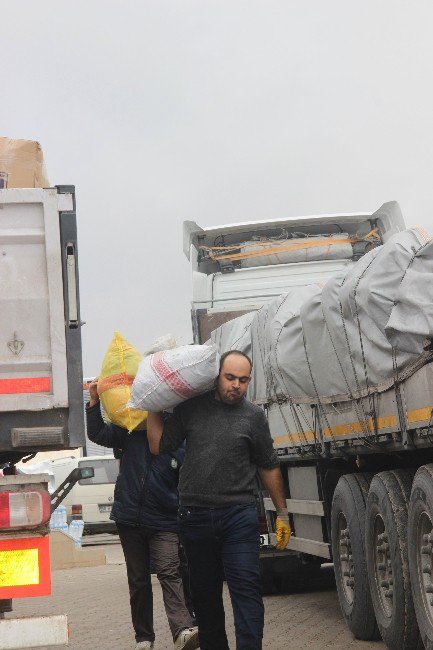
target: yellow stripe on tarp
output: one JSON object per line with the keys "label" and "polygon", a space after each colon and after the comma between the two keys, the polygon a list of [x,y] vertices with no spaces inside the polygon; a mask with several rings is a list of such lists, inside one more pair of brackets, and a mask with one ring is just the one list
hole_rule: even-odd
{"label": "yellow stripe on tarp", "polygon": [[39,584],[40,579],[39,572],[39,552],[37,548],[29,548],[31,549],[8,550],[0,551],[0,587],[9,587],[16,586],[35,585]]}
{"label": "yellow stripe on tarp", "polygon": [[273,439],[274,444],[279,444],[297,442],[304,442],[305,438],[309,442],[315,442],[314,431],[307,431],[302,434],[296,433],[289,435],[285,435],[279,436]]}
{"label": "yellow stripe on tarp", "polygon": [[[366,431],[375,432],[374,420],[370,419],[365,421],[348,423],[326,428],[323,432],[324,438],[328,438],[351,434],[362,434]],[[407,412],[407,422],[412,423],[433,420],[433,405],[419,409],[413,410]],[[396,426],[398,422],[397,416],[392,415],[381,417],[377,419],[377,429],[388,429]],[[294,433],[295,434],[279,436],[274,439],[274,444],[281,444],[289,442],[302,442],[304,439],[302,434]],[[307,431],[304,435],[307,440],[312,442],[315,440],[313,431]]]}
{"label": "yellow stripe on tarp", "polygon": [[[338,436],[353,433],[363,433],[365,430],[373,432],[375,431],[375,424],[373,419],[338,425],[333,427],[324,429],[324,437]],[[391,428],[397,424],[397,417],[393,415],[388,416],[384,416],[377,419],[376,423],[377,429]]]}
{"label": "yellow stripe on tarp", "polygon": [[416,422],[430,420],[431,416],[433,418],[432,413],[433,407],[429,406],[424,408],[408,411],[407,418],[408,422]]}

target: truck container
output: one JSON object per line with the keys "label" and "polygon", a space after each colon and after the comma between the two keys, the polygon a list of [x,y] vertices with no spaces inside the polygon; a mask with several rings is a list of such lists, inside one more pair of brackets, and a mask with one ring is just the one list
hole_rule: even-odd
{"label": "truck container", "polygon": [[37,452],[75,448],[84,445],[82,374],[75,197],[74,186],[59,186],[54,188],[0,189],[0,466],[3,470],[0,480],[0,647],[4,649],[64,645],[68,640],[67,618],[63,615],[14,619],[6,613],[12,610],[12,599],[48,595],[51,590],[51,579],[49,549],[49,523],[51,507],[47,475],[19,475],[15,473],[15,463],[34,457]]}
{"label": "truck container", "polygon": [[248,397],[265,410],[275,447],[280,458],[293,534],[287,551],[275,550],[275,512],[269,496],[261,490],[260,506],[268,530],[263,529],[261,561],[264,589],[278,591],[319,570],[322,562],[333,562],[339,599],[345,621],[357,639],[374,639],[380,635],[390,649],[433,648],[433,407],[432,300],[433,247],[430,236],[422,228],[406,229],[399,205],[391,201],[374,213],[320,215],[202,228],[193,222],[184,223],[184,252],[191,261],[193,277],[192,322],[195,342],[213,341],[221,352],[236,348],[252,356],[253,368]]}

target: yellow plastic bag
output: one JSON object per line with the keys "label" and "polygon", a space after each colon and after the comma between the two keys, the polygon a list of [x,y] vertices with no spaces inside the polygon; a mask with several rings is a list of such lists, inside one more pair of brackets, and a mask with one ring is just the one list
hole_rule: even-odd
{"label": "yellow plastic bag", "polygon": [[146,429],[147,412],[125,407],[130,397],[130,387],[135,377],[140,362],[142,358],[141,354],[116,331],[113,339],[104,358],[98,382],[98,392],[105,412],[112,423],[126,429],[130,432],[137,429]]}

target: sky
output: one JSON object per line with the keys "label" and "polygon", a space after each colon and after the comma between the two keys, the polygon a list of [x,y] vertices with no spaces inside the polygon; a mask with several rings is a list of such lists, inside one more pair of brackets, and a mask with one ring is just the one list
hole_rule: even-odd
{"label": "sky", "polygon": [[433,231],[433,40],[431,36],[433,5],[430,0],[405,1],[395,0],[181,0],[37,0],[0,0],[0,136],[38,140],[42,144],[50,183],[76,185],[79,250],[84,376],[96,375],[115,329],[142,351],[157,337],[171,331],[183,345],[192,341],[190,320],[191,270],[182,250],[182,221],[194,220],[201,226],[320,213],[372,211],[388,200],[398,200],[408,225],[419,224]]}

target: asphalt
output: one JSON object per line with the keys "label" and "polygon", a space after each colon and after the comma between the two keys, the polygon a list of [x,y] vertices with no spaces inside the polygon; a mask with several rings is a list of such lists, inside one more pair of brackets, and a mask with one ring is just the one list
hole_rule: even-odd
{"label": "asphalt", "polygon": [[[59,614],[67,614],[71,632],[69,647],[73,650],[133,650],[135,644],[130,618],[125,565],[121,548],[115,536],[99,537],[95,540],[87,539],[85,543],[104,543],[108,565],[90,568],[78,568],[53,572],[53,589],[50,597],[14,601],[14,616]],[[363,642],[355,640],[347,629],[341,615],[336,594],[332,568],[328,566],[322,572],[319,579],[300,592],[265,597],[265,619],[264,650],[322,650],[327,647],[339,650],[385,650],[383,642]],[[155,629],[156,635],[155,650],[172,649],[173,645],[164,610],[161,591],[157,579],[153,576]],[[236,648],[230,600],[225,589],[224,595],[229,642],[232,650]]]}

